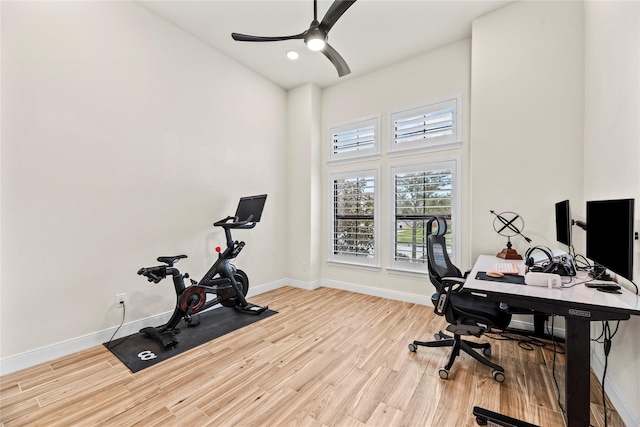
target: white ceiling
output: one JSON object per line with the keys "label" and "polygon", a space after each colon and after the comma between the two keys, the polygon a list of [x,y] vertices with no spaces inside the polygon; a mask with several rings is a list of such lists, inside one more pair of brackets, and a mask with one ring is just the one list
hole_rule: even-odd
{"label": "white ceiling", "polygon": [[[264,36],[286,36],[301,33],[308,28],[313,18],[313,0],[138,0],[139,4],[285,89],[291,89],[309,82],[323,88],[345,80],[466,38],[471,36],[471,23],[476,18],[511,3],[515,0],[359,0],[350,7],[330,31],[328,42],[345,59],[352,71],[350,75],[340,78],[330,61],[322,53],[309,51],[302,40],[257,43],[233,41],[231,32]],[[318,21],[322,20],[332,1],[320,0],[318,4]],[[286,52],[293,49],[300,53],[299,60],[293,61],[286,58]]]}

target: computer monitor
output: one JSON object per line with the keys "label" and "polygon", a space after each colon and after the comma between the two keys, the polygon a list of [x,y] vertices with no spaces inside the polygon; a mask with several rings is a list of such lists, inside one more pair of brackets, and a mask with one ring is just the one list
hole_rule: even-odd
{"label": "computer monitor", "polygon": [[251,222],[259,222],[261,218],[262,212],[268,195],[264,194],[262,195],[250,196],[242,197],[239,202],[235,215],[238,221],[244,221],[248,220],[252,215]]}
{"label": "computer monitor", "polygon": [[605,268],[629,280],[633,280],[633,263],[634,199],[587,201],[586,206],[586,256],[596,264],[596,271],[598,266]]}
{"label": "computer monitor", "polygon": [[571,218],[570,205],[569,200],[565,200],[555,204],[556,233],[557,241],[566,245],[570,247],[572,245],[571,232],[571,227],[572,223]]}

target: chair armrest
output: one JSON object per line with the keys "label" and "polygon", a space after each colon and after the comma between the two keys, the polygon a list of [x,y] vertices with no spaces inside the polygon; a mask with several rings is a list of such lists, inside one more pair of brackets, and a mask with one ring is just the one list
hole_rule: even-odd
{"label": "chair armrest", "polygon": [[463,278],[455,277],[444,277],[441,281],[441,287],[437,294],[437,300],[435,304],[434,312],[438,315],[443,316],[448,305],[449,303],[449,299],[452,292],[456,292],[457,293],[463,288],[465,281]]}
{"label": "chair armrest", "polygon": [[440,281],[442,281],[443,291],[447,291],[450,289],[454,292],[459,292],[464,287],[465,279],[457,277],[445,277]]}

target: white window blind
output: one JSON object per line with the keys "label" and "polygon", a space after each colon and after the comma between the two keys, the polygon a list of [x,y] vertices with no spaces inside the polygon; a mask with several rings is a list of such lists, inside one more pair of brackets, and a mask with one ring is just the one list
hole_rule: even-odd
{"label": "white window blind", "polygon": [[441,215],[448,219],[448,231],[446,236],[447,250],[451,258],[455,260],[453,234],[455,230],[453,219],[455,215],[455,194],[454,190],[455,170],[455,162],[442,162],[436,163],[392,168],[391,174],[393,194],[391,267],[403,270],[425,272],[427,260],[427,223],[434,215]]}
{"label": "white window blind", "polygon": [[354,159],[360,157],[379,154],[378,118],[374,117],[357,121],[330,128],[331,146],[329,160]]}
{"label": "white window blind", "polygon": [[389,152],[396,152],[406,150],[430,150],[454,148],[454,145],[458,145],[460,140],[458,117],[459,98],[455,98],[409,109],[392,112],[390,116],[390,125]]}
{"label": "white window blind", "polygon": [[377,201],[377,178],[378,174],[376,170],[350,173],[334,174],[330,177],[332,191],[331,236],[331,251],[328,258],[332,261],[350,262],[356,264],[377,265],[376,219]]}

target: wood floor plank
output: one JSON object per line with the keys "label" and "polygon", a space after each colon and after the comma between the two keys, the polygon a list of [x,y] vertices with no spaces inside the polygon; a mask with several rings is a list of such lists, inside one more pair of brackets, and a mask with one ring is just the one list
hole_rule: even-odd
{"label": "wood floor plank", "polygon": [[387,405],[380,401],[366,423],[367,426],[390,426],[398,424],[403,415],[402,411],[395,408]]}
{"label": "wood floor plank", "polygon": [[[489,369],[464,353],[460,355],[451,370],[449,381],[439,378],[438,373],[448,359],[451,348],[420,348],[415,353],[406,348],[413,340],[431,341],[435,333],[447,327],[444,318],[435,315],[430,307],[328,288],[310,291],[284,287],[251,298],[252,302],[270,306],[277,314],[136,373],[132,373],[102,345],[0,378],[0,426],[165,426],[297,426],[322,427],[345,426],[407,426],[470,427],[476,425],[471,409],[477,405],[543,426],[560,427],[564,425],[551,368],[556,365],[556,380],[562,393],[564,389],[564,354],[553,351],[553,346],[525,348],[523,343],[484,336],[476,340],[492,342],[492,359],[506,368],[506,380],[502,384],[492,380]],[[596,427],[604,426],[602,399],[598,379],[591,376],[591,422]],[[608,427],[620,427],[624,424],[608,400]]]}
{"label": "wood floor plank", "polygon": [[403,412],[403,416],[398,425],[403,427],[422,426],[429,426],[436,425],[432,423],[435,412],[441,397],[442,390],[439,383],[441,379],[431,375],[427,375],[425,370],[416,388]]}
{"label": "wood floor plank", "polygon": [[331,395],[333,386],[327,384],[320,380],[317,380],[310,383],[301,391],[294,396],[292,396],[288,402],[280,408],[280,411],[273,413],[264,419],[265,425],[281,426],[284,425],[301,425],[309,422],[312,420],[319,425],[323,424],[316,419],[318,413],[325,405],[325,397]]}

